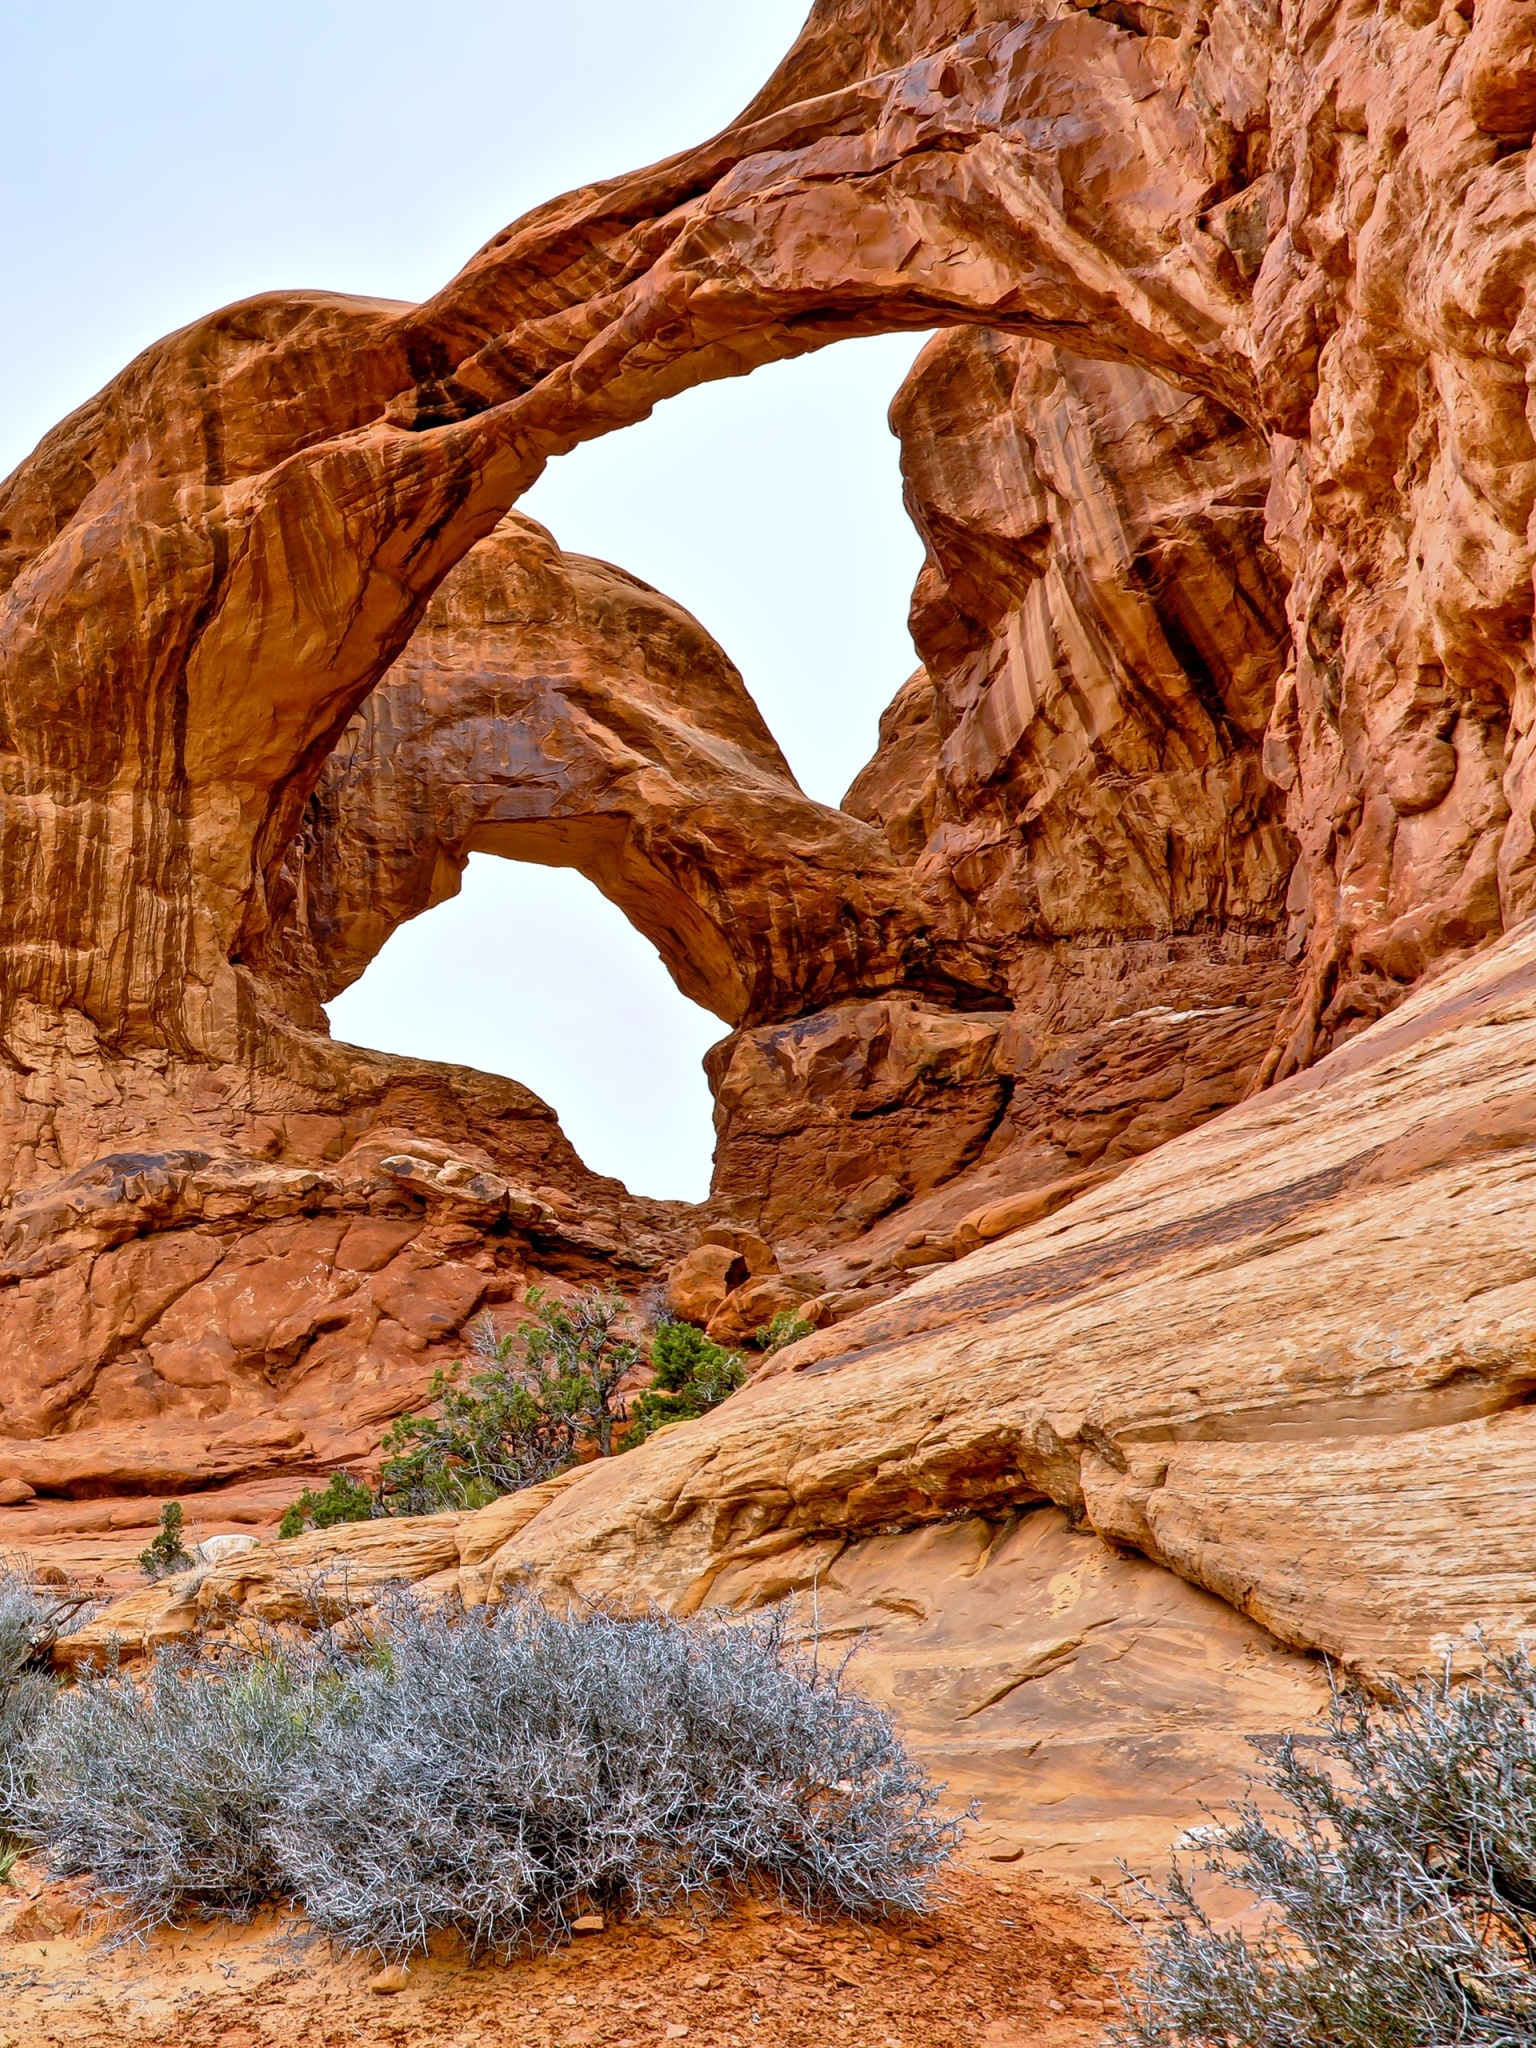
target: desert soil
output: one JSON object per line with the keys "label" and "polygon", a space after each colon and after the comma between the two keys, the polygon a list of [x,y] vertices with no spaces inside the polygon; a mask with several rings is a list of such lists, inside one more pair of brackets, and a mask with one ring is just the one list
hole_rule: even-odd
{"label": "desert soil", "polygon": [[1,1895],[0,2048],[487,2048],[643,2048],[673,2042],[715,2048],[1089,2048],[1121,2006],[1112,1979],[1131,1965],[1132,1953],[1107,1913],[1024,1872],[956,1869],[935,1912],[922,1919],[875,1926],[841,1922],[818,1925],[750,1899],[712,1924],[679,1919],[621,1925],[579,1939],[557,1955],[503,1965],[442,1953],[411,1968],[400,1991],[375,1990],[376,1964],[334,1956],[284,1915],[243,1927],[199,1925],[112,1947],[70,1887],[46,1883],[23,1865]]}

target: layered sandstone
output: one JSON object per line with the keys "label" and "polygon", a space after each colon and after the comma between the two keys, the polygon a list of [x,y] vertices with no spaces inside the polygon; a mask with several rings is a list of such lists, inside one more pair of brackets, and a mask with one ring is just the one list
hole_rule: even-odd
{"label": "layered sandstone", "polygon": [[[1532,601],[1532,10],[1513,1],[1080,9],[1048,0],[820,0],[793,54],[738,123],[697,150],[539,208],[419,308],[290,293],[229,308],[151,348],[0,487],[0,1471],[18,1541],[51,1513],[24,1498],[263,1486],[367,1454],[484,1307],[512,1313],[531,1279],[612,1279],[639,1297],[723,1230],[761,1237],[768,1259],[711,1298],[710,1326],[743,1334],[774,1287],[823,1327],[727,1407],[492,1523],[349,1537],[395,1569],[477,1600],[526,1567],[550,1588],[742,1603],[816,1586],[850,1628],[905,1579],[935,1587],[869,1651],[875,1682],[950,1756],[1002,1725],[994,1781],[1018,1787],[1027,1729],[1140,1712],[1170,1659],[1201,1667],[1134,1798],[1168,1821],[1200,1751],[1192,1700],[1231,1735],[1303,1712],[1314,1682],[1280,1645],[1336,1653],[1373,1677],[1414,1667],[1479,1625],[1529,1628],[1531,1529],[1520,1477],[1532,1320],[1518,1226],[1531,1149]],[[928,550],[912,616],[922,661],[841,811],[804,798],[727,657],[675,605],[510,513],[549,456],[637,418],[678,389],[862,333],[941,327],[896,406],[909,503]],[[546,1109],[514,1084],[334,1046],[319,1011],[404,920],[442,899],[475,849],[579,866],[654,939],[677,979],[732,1027],[710,1059],[721,1145],[708,1213],[643,1202],[585,1172]],[[184,1587],[107,1623],[154,1640],[209,1611]],[[259,1609],[278,1562],[207,1581]],[[1130,1822],[1113,1800],[1065,1827],[1076,1846]]]}
{"label": "layered sandstone", "polygon": [[[736,1342],[785,1304],[821,1298],[835,1315],[902,1284],[972,1211],[1124,1161],[1240,1097],[1257,1072],[1289,984],[1276,927],[1285,842],[1263,800],[1241,797],[1256,772],[1254,713],[1279,660],[1270,563],[1257,534],[1251,438],[1228,416],[1131,370],[1105,380],[1048,353],[1025,359],[1062,394],[1088,388],[1100,403],[1036,407],[1014,344],[957,337],[932,348],[902,400],[904,444],[919,518],[975,610],[987,561],[1003,613],[925,640],[947,697],[911,748],[904,699],[849,803],[866,821],[802,796],[729,660],[683,611],[617,570],[563,555],[532,522],[510,518],[447,579],[418,634],[330,755],[266,901],[270,923],[248,951],[268,1024],[259,1058],[208,1066],[111,1048],[80,1014],[12,1011],[11,1214],[7,1428],[19,1439],[69,1432],[69,1450],[37,1448],[25,1476],[47,1493],[176,1488],[367,1455],[390,1416],[419,1398],[475,1313],[516,1300],[530,1279],[603,1270],[630,1286],[678,1248],[685,1221],[594,1183],[526,1090],[332,1047],[320,1004],[357,976],[398,923],[442,900],[473,850],[578,864],[653,937],[682,987],[744,1026],[711,1056],[720,1132],[717,1205],[767,1232],[803,1271],[780,1300],[748,1299],[721,1327]],[[1065,613],[1045,636],[1075,653],[1022,744],[977,766],[974,701],[1005,689],[1041,593]],[[338,1159],[382,1130],[402,1155],[500,1175],[542,1232],[513,1229],[497,1201],[454,1200],[448,1225],[427,1215],[428,1184],[336,1174]],[[1125,836],[1069,874],[1060,854],[1107,746],[1151,804],[1137,889],[1106,880],[1125,867]],[[1194,766],[1151,772],[1170,735],[1134,680],[1157,644],[1169,701],[1196,722]],[[1078,759],[1016,828],[1033,747],[1071,731]],[[1168,556],[1182,564],[1177,603],[1204,611],[1202,656],[1143,592]],[[385,1217],[402,1257],[376,1282],[342,1243],[356,1216]],[[1201,783],[1238,797],[1187,832]],[[1066,445],[1080,458],[1047,489],[1041,450]],[[1235,709],[1206,716],[1196,689],[1215,673]],[[1100,733],[1071,722],[1085,694],[1099,705]],[[1032,836],[1032,880],[1005,867]],[[977,446],[957,437],[969,390]],[[220,1184],[207,1216],[198,1175]]]}
{"label": "layered sandstone", "polygon": [[[174,1639],[229,1612],[288,1619],[326,1582],[342,1607],[394,1572],[475,1605],[530,1577],[554,1596],[652,1598],[683,1611],[799,1596],[822,1629],[863,1636],[862,1666],[956,1779],[1036,1853],[1091,1860],[1194,1816],[1189,1786],[1223,1787],[1242,1758],[1240,1735],[1293,1721],[1317,1703],[1321,1672],[1275,1648],[1322,1649],[1374,1682],[1470,1651],[1475,1628],[1510,1640],[1536,1625],[1536,1490],[1529,1481],[1536,1347],[1525,1194],[1536,1167],[1536,926],[1528,926],[1301,1076],[1131,1165],[1109,1186],[920,1281],[899,1300],[804,1340],[716,1413],[478,1514],[332,1533],[258,1551],[113,1608],[71,1643],[71,1658]],[[1175,1592],[1152,1566],[1199,1590]]]}
{"label": "layered sandstone", "polygon": [[651,939],[682,991],[732,1025],[798,1014],[850,989],[933,989],[952,1002],[996,992],[991,949],[948,943],[881,831],[804,796],[732,663],[687,612],[618,568],[561,553],[544,529],[514,515],[471,552],[434,598],[407,650],[362,707],[326,763],[289,860],[290,919],[278,919],[253,956],[274,979],[293,978],[311,1026],[325,1028],[320,1006],[357,978],[395,927],[451,894],[474,851],[579,868]]}
{"label": "layered sandstone", "polygon": [[1467,17],[1323,10],[1300,43],[1279,17],[1231,0],[1207,18],[1131,7],[1123,23],[1072,10],[951,0],[899,10],[828,0],[779,79],[734,130],[654,170],[554,202],[498,238],[419,309],[292,294],[233,308],[155,347],[46,442],[5,488],[3,657],[14,826],[6,857],[5,999],[82,1015],[116,1047],[162,1044],[179,1056],[248,1057],[261,1040],[260,944],[298,813],[346,721],[403,646],[437,584],[557,449],[625,423],[680,386],[861,331],[950,321],[1041,338],[1136,366],[1258,428],[1275,464],[1269,527],[1291,576],[1292,659],[1269,736],[1270,765],[1305,853],[1292,905],[1307,925],[1306,990],[1277,1062],[1286,1069],[1439,956],[1480,940],[1525,906],[1521,641],[1530,613],[1524,527],[1532,468],[1523,408],[1521,289],[1530,211],[1516,113],[1483,81],[1509,62],[1515,19],[1467,38]]}
{"label": "layered sandstone", "polygon": [[10,1204],[0,1225],[0,1472],[43,1494],[77,1498],[181,1491],[287,1469],[303,1471],[369,1456],[392,1418],[423,1400],[435,1370],[463,1354],[462,1328],[477,1313],[522,1297],[530,1283],[551,1276],[643,1286],[681,1246],[677,1205],[643,1203],[581,1169],[546,1108],[509,1084],[466,1087],[478,1135],[502,1138],[499,1158],[474,1140],[448,1145],[420,1135],[447,1122],[435,1075],[397,1062],[383,1078],[415,1128],[387,1122],[388,1087],[368,1091],[353,1117],[364,1133],[348,1146],[346,1117],[303,1118],[305,1147],[332,1154],[313,1167],[247,1159],[227,1147],[113,1154],[38,1186]]}

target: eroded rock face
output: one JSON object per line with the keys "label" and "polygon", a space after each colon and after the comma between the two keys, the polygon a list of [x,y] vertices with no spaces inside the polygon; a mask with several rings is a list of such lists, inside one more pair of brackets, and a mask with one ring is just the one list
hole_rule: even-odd
{"label": "eroded rock face", "polygon": [[[976,1516],[996,1527],[1044,1502],[1242,1610],[1283,1644],[1325,1651],[1375,1679],[1418,1669],[1452,1649],[1466,1656],[1476,1625],[1508,1639],[1536,1625],[1536,1486],[1530,1481],[1536,1354],[1525,1191],[1536,1164],[1536,924],[1530,924],[1309,1071],[1160,1149],[1059,1213],[929,1274],[897,1300],[801,1341],[718,1411],[467,1522],[455,1587],[473,1602],[527,1572],[553,1590],[656,1599],[685,1610],[807,1586],[878,1533]],[[255,1586],[286,1585],[282,1552],[219,1569]],[[169,1627],[175,1593],[141,1602],[142,1629]],[[388,1533],[366,1538],[383,1560]]]}
{"label": "eroded rock face", "polygon": [[[1521,5],[1373,8],[1253,6],[1243,0],[1196,19],[1182,10],[1132,6],[1124,16],[1140,56],[1179,51],[1157,105],[1189,112],[1212,175],[1190,211],[1174,185],[1164,185],[1167,241],[1201,280],[1157,266],[1151,291],[1207,313],[1217,352],[1242,355],[1241,387],[1215,388],[1187,356],[1169,381],[1220,398],[1265,433],[1274,467],[1268,529],[1291,578],[1292,658],[1265,749],[1304,855],[1290,902],[1306,946],[1306,976],[1273,1063],[1282,1074],[1314,1056],[1338,1030],[1381,1011],[1429,964],[1481,940],[1528,909],[1532,809],[1527,785],[1531,561],[1526,531],[1535,474],[1526,408],[1533,203],[1527,185],[1534,28]],[[899,24],[873,1],[820,8],[767,103],[805,83],[950,48],[948,77],[993,40],[993,9],[938,4],[905,12]],[[1093,150],[1075,138],[1061,212],[1112,258],[1125,246],[1116,180],[1071,185]],[[1151,353],[1095,337],[1095,350],[1161,368]],[[1102,211],[1078,210],[1090,186]]]}
{"label": "eroded rock face", "polygon": [[949,943],[880,830],[804,796],[726,654],[681,607],[616,568],[561,553],[544,529],[515,515],[472,551],[439,591],[405,654],[367,700],[326,765],[285,875],[292,907],[253,956],[275,980],[309,969],[296,994],[320,1029],[320,1005],[357,978],[395,927],[452,893],[471,852],[578,867],[653,941],[683,992],[733,1025],[799,1014],[847,990],[933,987],[952,1001],[983,996],[996,978],[993,949]]}
{"label": "eroded rock face", "polygon": [[931,345],[897,402],[910,499],[931,551],[913,614],[929,668],[896,701],[878,752],[839,813],[803,798],[729,660],[684,612],[616,570],[560,554],[543,530],[513,515],[447,579],[406,653],[367,701],[327,764],[283,879],[288,907],[251,957],[305,1018],[365,966],[394,927],[451,891],[471,850],[578,864],[654,939],[683,990],[743,1027],[710,1058],[720,1140],[716,1200],[803,1257],[935,1193],[985,1157],[992,1175],[946,1203],[946,1221],[991,1197],[1131,1157],[1239,1098],[1258,1072],[1291,985],[1281,939],[1292,852],[1258,754],[1284,655],[1283,579],[1261,536],[1268,458],[1261,439],[1227,412],[1148,376],[985,333],[956,332]]}
{"label": "eroded rock face", "polygon": [[[390,1420],[423,1400],[434,1371],[463,1353],[462,1329],[478,1312],[521,1299],[529,1283],[551,1275],[644,1287],[680,1247],[680,1205],[642,1203],[579,1167],[548,1111],[543,1111],[545,1147],[521,1149],[523,1169],[560,1175],[567,1189],[509,1178],[505,1142],[499,1160],[473,1140],[447,1146],[414,1130],[379,1122],[375,1105],[356,1115],[366,1132],[344,1151],[346,1120],[335,1119],[334,1161],[304,1167],[200,1150],[112,1154],[15,1199],[0,1219],[0,1471],[44,1495],[89,1498],[117,1493],[166,1493],[369,1457]],[[495,1132],[495,1089],[487,1080],[476,1128]]]}
{"label": "eroded rock face", "polygon": [[1136,371],[984,331],[955,331],[931,342],[895,405],[909,505],[929,551],[913,604],[913,631],[927,670],[894,705],[880,753],[850,791],[849,808],[879,820],[958,921],[1022,963],[1039,942],[1198,931],[1271,934],[1280,920],[1294,853],[1259,755],[1285,653],[1285,577],[1263,538],[1270,460],[1263,438],[1226,410]]}
{"label": "eroded rock face", "polygon": [[[13,819],[4,857],[0,974],[7,998],[83,1014],[118,1047],[146,1041],[203,1058],[251,1057],[263,1051],[263,993],[246,964],[270,924],[269,895],[320,767],[364,697],[398,655],[446,571],[491,530],[550,454],[636,417],[682,386],[853,333],[957,319],[1038,329],[1076,303],[1092,304],[1095,340],[1240,403],[1246,375],[1196,261],[1166,230],[1203,203],[1217,159],[1169,53],[1087,16],[1041,17],[987,28],[959,62],[936,58],[758,118],[670,164],[553,203],[491,243],[439,297],[416,309],[309,294],[273,295],[223,312],[154,347],[46,441],[0,496],[0,645]],[[1082,174],[1129,157],[1106,192],[1116,223],[1100,256],[1069,231],[1057,163],[1032,163],[1022,129],[1070,110]],[[1040,247],[1019,249],[1013,200],[1020,176],[1046,207]]]}
{"label": "eroded rock face", "polygon": [[67,1650],[77,1661],[119,1634],[133,1651],[178,1638],[225,1611],[284,1619],[323,1581],[338,1607],[364,1605],[393,1565],[425,1587],[477,1604],[531,1577],[555,1596],[651,1598],[683,1611],[797,1599],[807,1624],[862,1638],[860,1675],[888,1697],[951,1782],[986,1799],[988,1824],[1049,1859],[1101,1866],[1117,1853],[1152,1854],[1235,1781],[1246,1736],[1302,1719],[1320,1702],[1322,1671],[1276,1646],[1325,1651],[1375,1683],[1474,1652],[1473,1629],[1511,1640],[1536,1624],[1530,1395],[1536,1379],[1526,1193],[1536,1162],[1536,925],[1528,925],[1468,967],[1439,980],[1315,1068],[1129,1166],[1113,1183],[918,1282],[904,1297],[781,1352],[771,1372],[709,1416],[475,1516],[344,1532],[268,1547],[110,1609]]}
{"label": "eroded rock face", "polygon": [[[248,1479],[349,1456],[413,1397],[473,1312],[549,1272],[659,1285],[710,1224],[763,1231],[780,1270],[725,1274],[711,1329],[777,1290],[825,1326],[724,1409],[483,1525],[367,1539],[417,1546],[421,1581],[480,1600],[527,1568],[545,1585],[698,1605],[837,1580],[851,1618],[869,1598],[868,1546],[974,1523],[992,1569],[1022,1528],[1033,1613],[1062,1512],[1299,1649],[1329,1649],[1374,1676],[1413,1668],[1480,1623],[1507,1634],[1532,1625],[1525,1430],[1532,1375],[1521,1181],[1531,1168],[1532,560],[1530,76],[1536,31],[1522,3],[1071,8],[1052,0],[820,0],[795,51],[739,123],[701,148],[528,215],[423,307],[279,294],[224,311],[147,351],[0,489],[0,1306],[11,1500]],[[667,601],[506,515],[551,454],[631,421],[685,386],[866,332],[944,327],[897,406],[911,506],[929,551],[913,614],[922,661],[841,813],[806,803],[724,657]],[[480,847],[583,866],[734,1030],[710,1062],[721,1111],[717,1198],[707,1220],[594,1181],[525,1090],[331,1045],[315,1010]],[[1285,1660],[1233,1716],[1263,1726],[1303,1697]],[[144,1599],[145,1639],[191,1627],[199,1595]],[[236,1560],[209,1582],[259,1606],[272,1574]],[[1047,1643],[1019,1646],[1020,1685],[1051,1676]],[[982,1680],[990,1621],[954,1652]]]}
{"label": "eroded rock face", "polygon": [[[947,1159],[874,1138],[869,1112],[889,1108],[891,1088],[847,1098],[845,1148],[887,1148],[884,1188],[919,1196],[982,1157],[995,1196],[1131,1159],[1242,1097],[1259,1075],[1293,984],[1284,907],[1295,851],[1259,756],[1285,654],[1285,578],[1263,535],[1270,460],[1262,437],[1221,407],[1139,372],[990,332],[965,329],[930,343],[895,404],[909,504],[929,552],[913,603],[913,632],[925,662],[882,721],[881,748],[847,795],[846,807],[881,824],[943,928],[995,957],[1008,983],[1012,1014],[992,1020],[990,1119],[963,1116],[940,1061],[903,1097],[951,1132]],[[782,1145],[771,1166],[748,1151],[725,1118],[720,1186],[792,1172],[793,1150]],[[811,1213],[817,1176],[802,1173],[782,1206]],[[816,1108],[828,1123],[832,1090],[820,1087]]]}
{"label": "eroded rock face", "polygon": [[[1516,9],[1467,38],[1465,16],[1325,10],[1301,37],[1285,15],[1229,0],[1206,17],[1132,6],[1124,23],[1047,5],[887,7],[828,0],[767,95],[726,135],[661,167],[553,202],[498,238],[422,308],[286,294],[238,306],[156,346],[47,441],[4,490],[1,636],[10,797],[0,951],[6,1000],[82,1015],[117,1048],[146,1042],[215,1059],[249,1055],[263,1039],[261,990],[248,979],[297,816],[345,722],[402,648],[437,584],[556,450],[623,424],[685,384],[853,333],[947,321],[1038,337],[1133,365],[1250,423],[1270,444],[1270,532],[1291,577],[1292,662],[1268,735],[1268,761],[1304,855],[1291,906],[1305,929],[1305,983],[1273,1064],[1287,1072],[1438,959],[1481,940],[1523,909],[1530,861],[1522,652],[1532,610],[1525,526],[1535,470],[1524,412],[1522,299],[1530,224],[1517,91],[1498,93],[1522,30]],[[1182,736],[1201,755],[1200,719],[1182,706]],[[1266,896],[1264,863],[1235,898]]]}

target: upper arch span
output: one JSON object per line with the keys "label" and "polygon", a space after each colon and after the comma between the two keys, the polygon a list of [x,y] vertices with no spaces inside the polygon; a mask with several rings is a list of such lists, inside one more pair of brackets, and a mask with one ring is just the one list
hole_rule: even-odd
{"label": "upper arch span", "polygon": [[312,293],[271,295],[219,312],[156,345],[47,438],[0,492],[0,695],[11,800],[0,864],[0,981],[5,998],[83,1011],[108,1042],[160,1044],[194,1058],[248,1056],[257,1013],[233,964],[267,928],[266,899],[323,762],[361,700],[399,654],[441,578],[496,525],[552,454],[636,420],[677,390],[860,333],[972,321],[1131,359],[1239,409],[1253,405],[1232,295],[1193,225],[1229,172],[1222,129],[1196,107],[1177,51],[1085,14],[1013,11],[1013,19],[978,26],[968,9],[947,46],[751,117],[694,152],[541,207],[482,250],[444,290],[417,308]]}

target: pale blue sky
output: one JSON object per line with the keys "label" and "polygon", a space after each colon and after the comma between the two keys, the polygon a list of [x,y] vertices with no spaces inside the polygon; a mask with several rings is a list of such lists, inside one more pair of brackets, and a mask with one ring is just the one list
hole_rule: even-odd
{"label": "pale blue sky", "polygon": [[[215,10],[183,0],[52,0],[48,8],[8,9],[0,90],[0,297],[0,474],[147,343],[208,309],[257,290],[308,285],[415,299],[439,285],[480,243],[526,208],[579,182],[633,168],[705,137],[750,99],[799,30],[808,0],[587,1],[579,10],[516,0],[443,0],[430,11],[388,0],[230,0]],[[807,790],[835,802],[874,745],[877,715],[915,664],[904,617],[921,550],[900,508],[898,463],[884,414],[919,342],[885,336],[672,400],[649,421],[558,461],[523,504],[570,548],[614,560],[692,608],[738,663]],[[649,946],[577,875],[476,859],[461,897],[399,931],[364,980],[331,1008],[338,1037],[514,1074],[552,1102],[584,1157],[644,1193],[701,1196],[713,1137],[699,1058],[723,1027],[678,995]]]}

